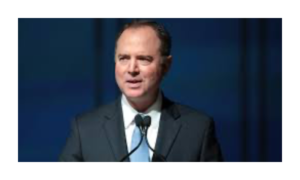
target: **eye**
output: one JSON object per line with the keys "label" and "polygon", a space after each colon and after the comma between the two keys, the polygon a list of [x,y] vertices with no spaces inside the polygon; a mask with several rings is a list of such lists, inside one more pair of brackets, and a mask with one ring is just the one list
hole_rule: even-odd
{"label": "eye", "polygon": [[149,59],[145,58],[140,58],[141,61],[151,61]]}
{"label": "eye", "polygon": [[124,56],[120,56],[122,57],[119,57],[119,61],[129,60],[128,59],[128,57]]}
{"label": "eye", "polygon": [[151,62],[153,58],[149,56],[139,56],[138,59],[139,60],[143,62]]}

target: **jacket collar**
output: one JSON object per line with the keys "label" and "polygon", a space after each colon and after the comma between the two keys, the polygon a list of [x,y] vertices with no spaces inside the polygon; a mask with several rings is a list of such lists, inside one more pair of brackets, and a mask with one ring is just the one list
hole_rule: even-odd
{"label": "jacket collar", "polygon": [[[105,133],[109,142],[113,153],[115,157],[115,161],[120,161],[128,152],[126,143],[126,139],[122,112],[121,103],[121,97],[119,97],[115,102],[109,105],[108,104],[107,110],[104,115],[107,120],[103,127],[105,131]],[[129,159],[125,160],[128,161],[128,160]]]}
{"label": "jacket collar", "polygon": [[[163,97],[162,112],[160,122],[156,144],[155,149],[158,153],[162,155],[167,159],[170,151],[175,141],[177,136],[180,131],[181,125],[181,121],[179,121],[180,115],[180,113],[176,106],[176,104],[168,99],[164,96]],[[152,161],[161,161],[159,157],[154,155],[152,158]]]}

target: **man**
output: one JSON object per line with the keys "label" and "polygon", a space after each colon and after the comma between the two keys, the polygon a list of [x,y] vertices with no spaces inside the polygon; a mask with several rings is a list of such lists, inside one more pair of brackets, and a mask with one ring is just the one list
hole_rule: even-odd
{"label": "man", "polygon": [[[125,26],[118,37],[116,42],[115,59],[115,75],[118,86],[122,92],[122,96],[111,104],[104,106],[92,111],[79,116],[73,121],[71,134],[60,157],[60,161],[120,161],[122,158],[128,161],[222,161],[222,155],[217,141],[215,137],[214,126],[213,121],[206,115],[190,108],[173,102],[167,99],[160,90],[160,83],[169,70],[172,62],[172,57],[170,53],[171,45],[171,38],[167,30],[162,26],[155,22],[147,21],[134,21]],[[148,129],[147,138],[149,145],[145,139],[141,141],[140,146],[128,159],[126,155],[137,147],[142,137],[141,132],[134,121],[139,114],[143,117],[147,116],[151,118],[151,124]],[[157,153],[153,153],[149,148],[150,145]]]}

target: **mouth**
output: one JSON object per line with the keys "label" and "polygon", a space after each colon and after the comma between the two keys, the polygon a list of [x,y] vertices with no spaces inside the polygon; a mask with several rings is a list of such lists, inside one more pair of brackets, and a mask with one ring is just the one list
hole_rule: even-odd
{"label": "mouth", "polygon": [[131,88],[139,88],[141,86],[142,80],[127,80],[126,82],[129,86]]}

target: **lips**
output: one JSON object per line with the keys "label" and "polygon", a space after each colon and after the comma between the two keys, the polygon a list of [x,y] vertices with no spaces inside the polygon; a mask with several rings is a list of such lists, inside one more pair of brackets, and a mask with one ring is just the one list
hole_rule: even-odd
{"label": "lips", "polygon": [[128,83],[139,83],[143,80],[127,80]]}
{"label": "lips", "polygon": [[141,85],[142,80],[134,79],[130,79],[132,80],[127,80],[126,82],[130,88],[139,88]]}

